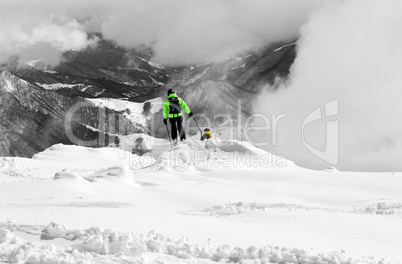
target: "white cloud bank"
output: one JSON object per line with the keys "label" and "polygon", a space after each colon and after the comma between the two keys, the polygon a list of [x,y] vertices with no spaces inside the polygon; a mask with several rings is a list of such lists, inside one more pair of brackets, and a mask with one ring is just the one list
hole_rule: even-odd
{"label": "white cloud bank", "polygon": [[[339,168],[347,170],[378,171],[402,171],[402,106],[401,102],[402,94],[402,2],[397,0],[378,1],[374,0],[335,1],[314,13],[303,27],[298,47],[298,56],[292,68],[289,82],[280,84],[280,89],[274,94],[266,93],[259,98],[255,111],[269,116],[273,113],[286,113],[288,117],[278,122],[278,143],[275,149],[301,165],[317,168],[322,168],[327,165],[308,151],[303,144],[301,138],[301,125],[305,117],[315,109],[334,99],[339,98],[339,116],[329,120],[339,120]],[[307,142],[321,149],[325,149],[325,119],[306,127]]]}
{"label": "white cloud bank", "polygon": [[92,41],[87,39],[87,35],[84,30],[84,26],[80,24],[75,20],[58,13],[48,10],[49,6],[44,5],[41,9],[36,1],[3,1],[0,13],[0,62],[5,62],[12,56],[18,56],[23,61],[41,58],[50,64],[56,64],[59,62],[61,53],[68,50],[85,48]]}
{"label": "white cloud bank", "polygon": [[189,64],[220,60],[241,51],[276,41],[298,37],[299,28],[307,19],[310,12],[326,1],[318,0],[253,0],[249,1],[233,0],[129,0],[109,1],[78,0],[66,1],[44,0],[29,1],[15,0],[3,0],[0,14],[0,62],[5,62],[11,55],[18,55],[24,60],[43,58],[49,63],[57,65],[61,52],[72,49],[82,49],[95,42],[87,38],[87,31],[96,31],[124,46],[137,47],[142,45],[151,46],[156,54],[153,60],[161,63],[174,65]]}

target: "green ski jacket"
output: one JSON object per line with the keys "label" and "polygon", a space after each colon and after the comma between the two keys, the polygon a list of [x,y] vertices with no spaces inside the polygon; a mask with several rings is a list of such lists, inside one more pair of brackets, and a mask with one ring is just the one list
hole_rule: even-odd
{"label": "green ski jacket", "polygon": [[[164,102],[163,107],[163,116],[166,120],[169,115],[169,118],[179,117],[183,115],[182,114],[181,112],[177,114],[171,114],[170,112],[168,116],[169,109],[170,103],[169,99],[168,99]],[[178,98],[176,94],[173,93],[169,95],[168,98],[177,97],[179,101],[180,105],[186,112],[188,115],[191,111],[190,110],[184,101],[180,98]]]}

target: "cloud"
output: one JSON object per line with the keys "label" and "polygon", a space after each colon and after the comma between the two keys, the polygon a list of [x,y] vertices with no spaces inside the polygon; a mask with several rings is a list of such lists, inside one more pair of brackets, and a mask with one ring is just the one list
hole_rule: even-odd
{"label": "cloud", "polygon": [[19,1],[6,1],[0,12],[0,62],[5,62],[12,56],[19,56],[21,60],[26,61],[42,58],[47,60],[51,64],[55,65],[59,62],[61,53],[68,50],[84,48],[94,42],[88,38],[84,26],[76,21],[75,18],[68,17],[61,13],[53,10],[57,10],[56,6],[50,5],[45,1],[42,2],[43,6],[38,2],[31,1],[27,2]]}
{"label": "cloud", "polygon": [[[334,99],[339,99],[339,168],[348,170],[402,171],[400,159],[402,155],[402,124],[399,119],[402,112],[402,104],[400,103],[402,78],[401,72],[402,64],[402,2],[395,0],[382,1],[370,0],[332,2],[313,14],[302,29],[298,47],[298,55],[291,70],[291,79],[285,83],[279,83],[280,89],[275,93],[265,92],[258,100],[255,111],[264,113],[269,116],[273,113],[287,113],[287,118],[281,120],[278,125],[278,144],[274,149],[302,165],[314,168],[322,168],[327,165],[308,151],[301,141],[301,125],[305,117],[315,109]],[[325,119],[311,125],[306,131],[308,141],[319,148],[325,149]]]}
{"label": "cloud", "polygon": [[[81,49],[95,42],[87,38],[87,32],[101,32],[106,38],[114,40],[121,45],[134,48],[145,45],[153,48],[156,62],[173,65],[193,64],[220,60],[243,50],[261,46],[274,41],[284,40],[297,37],[300,26],[306,21],[310,12],[327,1],[317,0],[252,0],[248,1],[232,0],[123,0],[116,1],[104,0],[77,0],[65,1],[43,0],[30,1],[16,0],[3,0],[0,12],[0,62],[4,62],[11,56],[24,51],[24,60],[36,59],[44,54],[39,52],[49,46],[61,53],[70,49]],[[56,63],[56,57],[52,56],[51,62]]]}
{"label": "cloud", "polygon": [[257,47],[271,42],[290,39],[297,37],[299,28],[306,20],[310,12],[324,1],[312,0],[256,0],[246,1],[234,0],[230,1],[224,0],[206,0],[202,1],[190,0],[148,1],[141,4],[125,10],[120,10],[109,17],[103,22],[102,31],[106,37],[114,39],[120,44],[128,46],[136,46],[142,44],[152,46],[155,53],[153,60],[165,64],[178,65],[199,63],[209,61],[218,61],[243,50]]}

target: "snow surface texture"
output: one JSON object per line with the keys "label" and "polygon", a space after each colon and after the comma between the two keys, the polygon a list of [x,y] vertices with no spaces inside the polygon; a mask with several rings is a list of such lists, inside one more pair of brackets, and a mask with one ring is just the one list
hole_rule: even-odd
{"label": "snow surface texture", "polygon": [[[13,263],[210,263],[218,262],[269,263],[400,263],[402,197],[401,193],[402,177],[397,173],[357,173],[337,171],[335,167],[324,171],[307,170],[296,166],[292,162],[239,141],[216,142],[217,150],[205,149],[204,142],[197,141],[198,135],[172,150],[168,141],[140,134],[123,137],[122,149],[112,148],[95,149],[57,144],[30,159],[14,158],[1,158],[0,167],[0,262]],[[131,154],[133,143],[149,150],[142,156]]]}
{"label": "snow surface texture", "polygon": [[[57,223],[50,223],[42,232],[41,238],[46,240],[60,238],[76,242],[64,248],[57,247],[50,244],[39,245],[16,237],[12,232],[21,229],[17,226],[9,226],[0,228],[0,244],[6,252],[0,255],[3,260],[12,263],[67,263],[194,263],[197,258],[199,263],[213,263],[219,261],[227,262],[258,263],[362,263],[349,257],[343,252],[333,252],[326,254],[306,251],[295,248],[274,247],[270,246],[259,248],[252,246],[247,248],[233,247],[226,245],[214,248],[209,245],[200,246],[186,238],[176,239],[152,231],[147,234],[119,233],[112,230],[105,230],[95,227],[83,230],[70,230]],[[366,259],[366,263],[378,263],[373,259]]]}

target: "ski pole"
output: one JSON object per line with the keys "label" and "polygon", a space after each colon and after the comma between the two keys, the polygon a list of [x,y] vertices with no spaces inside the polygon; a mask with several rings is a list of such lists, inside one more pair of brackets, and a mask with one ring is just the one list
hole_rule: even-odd
{"label": "ski pole", "polygon": [[171,145],[171,148],[173,148],[173,145],[171,139],[169,130],[167,124],[165,125],[167,130],[169,141]]}
{"label": "ski pole", "polygon": [[200,131],[200,132],[202,136],[202,131],[195,118],[192,119],[195,121],[195,122]]}

